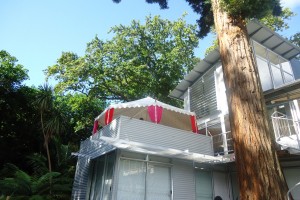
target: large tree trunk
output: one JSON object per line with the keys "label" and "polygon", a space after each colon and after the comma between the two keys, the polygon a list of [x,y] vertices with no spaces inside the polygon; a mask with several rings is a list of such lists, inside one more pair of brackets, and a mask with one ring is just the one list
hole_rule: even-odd
{"label": "large tree trunk", "polygon": [[240,190],[240,199],[245,200],[281,200],[286,199],[287,188],[271,137],[271,133],[267,119],[266,109],[254,56],[253,56],[244,18],[231,17],[220,7],[220,0],[212,0],[215,26],[218,38],[226,88],[229,110],[230,123],[234,144],[237,172]]}

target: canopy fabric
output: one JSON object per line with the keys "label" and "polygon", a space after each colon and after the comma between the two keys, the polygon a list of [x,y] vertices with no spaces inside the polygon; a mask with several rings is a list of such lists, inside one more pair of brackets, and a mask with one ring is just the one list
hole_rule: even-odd
{"label": "canopy fabric", "polygon": [[197,132],[195,125],[196,121],[196,117],[191,118],[191,116],[196,116],[195,112],[191,112],[166,104],[161,102],[150,97],[147,97],[142,99],[134,101],[124,103],[120,103],[111,105],[104,110],[95,120],[99,122],[99,125],[104,126],[110,123],[114,119],[121,115],[143,120],[156,123],[160,123],[160,124],[172,127],[190,131]]}

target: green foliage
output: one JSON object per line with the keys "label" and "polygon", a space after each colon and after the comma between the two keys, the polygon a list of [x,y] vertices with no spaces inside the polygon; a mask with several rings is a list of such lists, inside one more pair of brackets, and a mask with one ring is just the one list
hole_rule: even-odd
{"label": "green foliage", "polygon": [[300,47],[300,32],[297,33],[292,36],[291,36],[289,40],[295,45],[299,47]]}
{"label": "green foliage", "polygon": [[196,59],[193,52],[198,43],[198,39],[196,36],[195,26],[187,25],[183,18],[173,22],[161,19],[158,15],[154,17],[147,17],[144,25],[137,21],[133,21],[129,26],[125,26],[121,25],[113,27],[110,32],[114,34],[113,38],[105,42],[96,37],[89,43],[88,43],[85,56],[79,58],[76,54],[69,52],[63,53],[56,65],[47,68],[47,76],[52,77],[59,82],[55,89],[59,92],[68,93],[79,92],[90,97],[106,100],[118,100],[127,101],[148,96],[155,97],[163,101],[168,102],[172,101],[167,96],[170,90],[174,88],[180,79],[181,80],[188,70],[194,66]]}
{"label": "green foliage", "polygon": [[16,165],[8,163],[4,165],[4,166],[0,172],[0,200],[2,199],[1,194],[3,197],[9,196],[13,199],[69,199],[72,187],[74,172],[74,164],[70,158],[70,152],[67,150],[66,145],[56,142],[55,144],[57,152],[56,163],[59,163],[59,167],[55,166],[55,169],[61,172],[48,172],[45,162],[46,162],[46,158],[40,154],[36,153],[27,157],[29,165],[33,171],[32,175],[31,175],[23,170],[19,169]]}
{"label": "green foliage", "polygon": [[[281,31],[285,30],[289,28],[287,21],[288,20],[290,20],[293,16],[297,15],[296,14],[292,12],[289,8],[285,8],[280,15],[276,16],[270,14],[258,20],[260,21],[260,22],[269,28],[274,31]],[[218,45],[217,38],[215,38],[212,45],[206,49],[205,56],[206,56],[212,51],[218,47]],[[212,33],[215,34],[215,30],[212,30]],[[293,41],[292,38],[289,40]]]}
{"label": "green foliage", "polygon": [[288,23],[285,21],[291,19],[291,17],[296,16],[296,14],[292,12],[289,8],[284,8],[281,14],[277,16],[275,16],[271,14],[267,15],[259,20],[262,23],[272,30],[275,31],[282,31],[288,29],[289,27]]}
{"label": "green foliage", "polygon": [[[222,0],[223,9],[224,9],[231,15],[233,19],[236,17],[243,19],[250,18],[258,18],[258,19],[271,14],[276,16],[280,15],[282,11],[280,4],[280,0],[242,0],[244,1],[238,0]],[[214,23],[214,18],[211,5],[211,0],[185,0],[191,6],[195,13],[199,14],[200,18],[197,21],[199,28],[197,35],[201,38],[205,37],[211,30]],[[162,9],[168,8],[167,0],[146,0],[147,3],[158,3]],[[113,0],[114,2],[118,3],[122,0]]]}
{"label": "green foliage", "polygon": [[22,82],[28,78],[27,71],[23,66],[17,63],[17,59],[9,54],[8,52],[2,50],[0,53],[0,108],[0,161],[0,168],[5,162],[10,162],[22,165],[25,160],[24,154],[27,154],[33,151],[39,151],[39,131],[36,125],[36,110],[32,105],[33,101],[38,91],[34,88],[30,88],[22,85]]}
{"label": "green foliage", "polygon": [[11,91],[12,89],[20,87],[22,82],[27,79],[28,79],[27,71],[22,65],[18,64],[17,63],[18,60],[7,52],[1,49],[0,54],[0,88],[1,93],[4,92]]}
{"label": "green foliage", "polygon": [[76,94],[56,95],[55,105],[57,109],[61,112],[65,119],[64,119],[68,125],[67,129],[66,134],[61,134],[61,137],[64,143],[68,142],[72,142],[76,143],[81,140],[89,136],[92,131],[95,116],[99,115],[103,110],[106,105],[101,99],[93,98],[83,94],[75,93]]}
{"label": "green foliage", "polygon": [[[12,164],[6,164],[0,173],[1,174],[0,183],[0,193],[5,196],[9,196],[13,199],[49,199],[45,198],[49,195],[50,187],[49,180],[52,179],[52,184],[53,184],[52,188],[53,196],[65,196],[65,192],[69,193],[71,189],[71,185],[66,183],[60,173],[56,172],[48,172],[40,176],[31,176],[27,173],[16,166]],[[68,184],[68,191],[64,190]],[[5,174],[5,177],[2,175]]]}
{"label": "green foliage", "polygon": [[223,0],[222,3],[224,8],[228,13],[229,15],[233,16],[234,19],[236,17],[241,18],[261,18],[269,14],[278,15],[281,13],[280,0],[242,0],[244,1],[238,0]]}
{"label": "green foliage", "polygon": [[[291,42],[295,45],[299,47],[300,47],[300,32],[297,33],[290,37],[289,41],[290,39],[290,43]],[[299,55],[295,57],[297,58],[296,59],[300,60],[300,55]]]}
{"label": "green foliage", "polygon": [[[59,98],[54,95],[52,88],[47,85],[39,88],[30,88],[21,84],[27,77],[27,71],[20,65],[16,64],[17,60],[6,52],[1,50],[0,67],[1,74],[0,87],[0,151],[0,170],[0,199],[6,199],[7,195],[12,199],[69,199],[72,186],[75,167],[74,160],[70,159],[70,155],[71,151],[75,151],[79,140],[75,141],[76,145],[68,143],[67,137],[71,138],[73,131],[72,125],[64,115],[68,114],[72,117],[74,111],[62,112],[59,110],[63,107],[57,99]],[[68,145],[56,141],[61,140],[60,136],[49,142],[50,149],[49,153],[53,158],[53,168],[55,172],[49,172],[46,163],[47,159],[43,155],[44,139],[42,133],[42,125],[36,122],[41,121],[41,111],[42,113],[44,130],[48,139],[56,135],[64,133],[63,135]],[[50,195],[50,189],[51,187],[52,195]]]}
{"label": "green foliage", "polygon": [[211,52],[217,48],[218,48],[218,41],[216,37],[213,41],[211,46],[207,48],[205,52],[205,56],[206,56]]}

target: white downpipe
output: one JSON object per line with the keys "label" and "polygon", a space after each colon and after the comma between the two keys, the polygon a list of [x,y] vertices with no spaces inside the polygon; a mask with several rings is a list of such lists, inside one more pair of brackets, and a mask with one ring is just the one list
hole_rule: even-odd
{"label": "white downpipe", "polygon": [[228,145],[227,141],[226,130],[224,116],[222,116],[224,115],[220,116],[220,121],[221,125],[222,135],[223,145],[224,155],[227,155],[228,153]]}

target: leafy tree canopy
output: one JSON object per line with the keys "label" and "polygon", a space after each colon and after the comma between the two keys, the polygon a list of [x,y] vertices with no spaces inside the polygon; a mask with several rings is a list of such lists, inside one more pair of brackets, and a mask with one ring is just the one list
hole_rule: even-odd
{"label": "leafy tree canopy", "polygon": [[128,101],[147,96],[155,97],[166,102],[171,102],[167,96],[170,90],[174,88],[178,82],[194,65],[196,61],[193,51],[198,44],[198,39],[196,35],[196,26],[186,24],[183,18],[173,22],[161,19],[159,16],[150,17],[146,17],[146,21],[144,25],[134,19],[129,26],[120,25],[114,27],[109,31],[115,35],[112,39],[105,42],[96,37],[88,44],[85,55],[80,57],[71,52],[64,52],[58,60],[56,65],[48,67],[46,72],[48,77],[54,77],[58,82],[56,87],[56,91],[61,92],[79,92],[83,94],[105,100],[119,100]]}
{"label": "leafy tree canopy", "polygon": [[23,66],[17,63],[17,59],[4,50],[0,51],[0,130],[0,167],[6,162],[11,162],[22,165],[24,161],[24,154],[37,150],[39,149],[37,133],[39,131],[36,125],[36,111],[32,104],[37,93],[36,89],[27,87],[22,85],[22,82],[28,78],[27,71]]}
{"label": "leafy tree canopy", "polygon": [[292,19],[290,18],[297,15],[296,14],[292,12],[289,8],[284,8],[281,13],[277,16],[275,16],[271,14],[267,15],[264,17],[260,19],[260,22],[267,26],[269,28],[274,31],[281,31],[286,30],[290,27],[289,26],[286,20]]}
{"label": "leafy tree canopy", "polygon": [[70,94],[56,96],[55,105],[56,109],[60,111],[69,125],[65,134],[61,134],[61,137],[64,143],[72,142],[76,143],[81,140],[87,138],[91,134],[95,117],[101,113],[105,107],[105,103],[101,100],[96,98],[92,98],[80,93],[77,93],[72,95]]}
{"label": "leafy tree canopy", "polygon": [[1,90],[11,90],[15,88],[15,87],[19,87],[24,80],[28,79],[27,71],[22,65],[18,64],[17,63],[18,60],[7,52],[1,49],[0,54],[0,86]]}
{"label": "leafy tree canopy", "polygon": [[290,41],[297,46],[300,47],[300,32],[297,33],[290,37]]}
{"label": "leafy tree canopy", "polygon": [[[279,15],[282,11],[280,4],[280,0],[242,0],[244,1],[238,0],[223,0],[222,3],[223,8],[230,16],[237,17],[245,19],[248,18],[261,18],[269,14],[275,15]],[[205,37],[211,30],[214,23],[214,18],[211,4],[211,0],[186,0],[193,9],[195,13],[199,14],[200,18],[197,21],[199,27],[198,36],[201,38]],[[162,9],[168,8],[168,0],[146,0],[147,3],[158,3]],[[121,0],[113,0],[113,2],[117,3],[121,2]]]}

